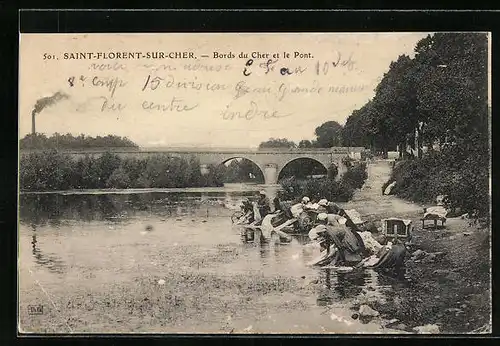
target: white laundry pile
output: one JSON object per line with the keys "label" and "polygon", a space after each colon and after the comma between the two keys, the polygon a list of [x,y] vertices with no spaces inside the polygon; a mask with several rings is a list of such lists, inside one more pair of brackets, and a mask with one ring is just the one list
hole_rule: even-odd
{"label": "white laundry pile", "polygon": [[262,234],[264,237],[264,238],[269,239],[271,236],[271,232],[274,228],[271,223],[272,219],[276,216],[272,214],[270,214],[265,216],[261,224],[261,228]]}
{"label": "white laundry pile", "polygon": [[300,203],[293,205],[290,209],[290,211],[295,218],[299,216],[304,210],[303,205]]}
{"label": "white laundry pile", "polygon": [[316,210],[321,206],[317,203],[309,203],[305,205],[305,209],[310,210]]}
{"label": "white laundry pile", "polygon": [[441,218],[446,218],[446,216],[448,213],[448,211],[442,206],[432,206],[434,207],[429,207],[424,214],[424,218],[426,218],[428,216],[437,216]]}
{"label": "white laundry pile", "polygon": [[383,246],[376,240],[374,238],[371,232],[367,231],[363,231],[365,232],[358,232],[358,233],[362,239],[365,246],[370,252],[370,253],[375,254],[379,252]]}
{"label": "white laundry pile", "polygon": [[361,221],[361,216],[359,212],[354,209],[349,209],[351,210],[345,210],[346,215],[347,214],[354,224],[358,225],[363,223],[362,219]]}
{"label": "white laundry pile", "polygon": [[341,216],[337,214],[328,214],[327,216],[328,224],[333,225],[341,224],[345,224],[346,219]]}

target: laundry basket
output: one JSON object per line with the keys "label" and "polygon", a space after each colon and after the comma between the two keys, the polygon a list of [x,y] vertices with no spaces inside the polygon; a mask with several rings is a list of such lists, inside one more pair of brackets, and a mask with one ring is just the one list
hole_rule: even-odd
{"label": "laundry basket", "polygon": [[413,229],[413,225],[411,220],[395,218],[382,219],[382,232],[386,239],[394,243],[396,240],[400,240],[403,242],[409,241],[411,238],[411,234]]}

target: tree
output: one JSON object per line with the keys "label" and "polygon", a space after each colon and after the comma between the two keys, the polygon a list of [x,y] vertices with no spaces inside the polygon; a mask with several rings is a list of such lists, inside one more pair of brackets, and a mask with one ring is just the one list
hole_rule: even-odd
{"label": "tree", "polygon": [[115,169],[108,179],[106,183],[106,187],[111,188],[125,189],[131,187],[131,180],[129,175],[126,170],[122,167],[117,167],[119,168]]}
{"label": "tree", "polygon": [[276,138],[270,138],[270,139],[264,142],[260,143],[259,148],[259,149],[278,148],[285,148],[292,149],[297,147],[297,146],[294,142],[289,140],[285,138],[278,139]]}
{"label": "tree", "polygon": [[73,179],[72,173],[75,169],[74,163],[69,156],[60,153],[54,150],[50,150],[42,153],[33,153],[21,158],[20,165],[20,183],[21,189],[34,191],[57,190],[65,190],[71,188],[71,183]]}
{"label": "tree", "polygon": [[[464,211],[480,210],[484,216],[488,214],[489,179],[488,80],[487,72],[488,56],[487,35],[474,33],[436,33],[417,42],[414,59],[403,56],[393,63],[378,86],[370,106],[365,108],[352,119],[348,119],[350,129],[358,129],[362,119],[367,120],[362,130],[384,151],[392,145],[408,141],[417,151],[418,161],[410,161],[394,172],[393,179],[397,181],[396,194],[417,201],[425,201],[435,198],[436,194],[448,194],[454,207],[460,206]],[[436,144],[441,148],[437,152],[431,151],[424,155],[423,145],[430,147]]]}
{"label": "tree", "polygon": [[34,133],[36,134],[29,134],[20,140],[20,149],[37,149],[58,148],[62,149],[66,148],[68,149],[96,147],[103,147],[107,148],[112,147],[120,147],[137,148],[139,146],[126,137],[122,137],[113,135],[108,135],[104,137],[98,136],[97,137],[85,136],[83,133],[76,137],[69,133],[62,135],[58,133],[54,133],[52,136],[47,138],[44,134]]}
{"label": "tree", "polygon": [[415,89],[415,66],[414,61],[405,55],[400,55],[396,61],[391,63],[389,69],[377,87],[374,102],[374,106],[378,113],[376,117],[371,119],[376,122],[372,123],[377,130],[381,141],[382,151],[386,154],[389,149],[394,149],[399,146],[401,155],[403,148],[406,148],[408,136],[413,134],[417,128],[419,123],[416,108],[417,101]]}
{"label": "tree", "polygon": [[187,186],[198,186],[201,180],[201,166],[199,160],[195,156],[191,156],[189,161],[188,164],[189,167],[186,175],[187,177]]}
{"label": "tree", "polygon": [[227,166],[223,165],[221,165],[225,167],[224,172],[224,182],[231,183],[237,182],[239,180],[240,176],[240,167],[239,162],[235,159],[230,162]]}
{"label": "tree", "polygon": [[317,138],[318,147],[323,148],[327,148],[336,146],[340,146],[342,142],[342,126],[338,122],[334,121],[329,121],[324,123],[315,129],[315,134]]}
{"label": "tree", "polygon": [[301,140],[298,145],[299,148],[313,148],[313,143],[309,140]]}
{"label": "tree", "polygon": [[249,160],[244,158],[239,159],[234,159],[230,161],[229,165],[220,165],[225,168],[224,173],[224,182],[230,183],[255,181],[256,182],[264,182],[264,178],[263,174],[260,169],[256,164]]}
{"label": "tree", "polygon": [[97,169],[99,173],[98,181],[98,188],[102,188],[106,187],[106,184],[109,178],[115,170],[119,168],[121,164],[121,160],[119,156],[108,152],[106,152],[96,160]]}
{"label": "tree", "polygon": [[479,145],[483,149],[487,149],[483,143],[488,143],[488,109],[487,103],[488,97],[487,68],[488,56],[487,35],[472,33],[438,33],[421,40],[416,48],[416,55],[415,60],[418,65],[418,78],[419,82],[416,86],[416,92],[418,99],[417,109],[423,124],[423,132],[422,137],[429,143],[436,141],[442,145],[457,145],[472,150]]}
{"label": "tree", "polygon": [[473,150],[479,146],[483,150],[487,150],[488,134],[487,83],[487,36],[483,34],[455,33],[438,33],[427,37],[418,42],[415,49],[416,55],[413,59],[403,55],[393,62],[377,87],[375,97],[359,110],[354,111],[347,120],[342,136],[344,145],[363,144],[375,150],[386,153],[388,149],[399,145],[401,151],[408,145],[415,148],[421,158],[423,145],[431,147],[436,143],[442,145],[456,145]]}
{"label": "tree", "polygon": [[352,114],[347,118],[346,123],[342,132],[342,141],[343,145],[351,147],[355,146],[364,147],[370,147],[372,134],[369,129],[370,123],[370,119],[367,110],[369,106],[371,101],[369,103],[358,110],[354,110]]}

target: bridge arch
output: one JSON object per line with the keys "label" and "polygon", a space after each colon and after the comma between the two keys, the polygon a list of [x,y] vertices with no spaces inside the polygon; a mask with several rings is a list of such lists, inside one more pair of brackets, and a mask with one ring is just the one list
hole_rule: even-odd
{"label": "bridge arch", "polygon": [[[338,166],[335,162],[331,162],[323,160],[318,160],[316,157],[302,156],[291,159],[285,162],[279,171],[277,177],[278,177],[278,181],[284,178],[284,174],[290,173],[290,170],[294,169],[293,165],[297,164],[301,161],[304,162],[302,165],[306,164],[305,162],[309,162],[309,167],[304,168],[309,170],[308,175],[323,175],[327,176],[332,173],[334,178],[338,172]],[[336,172],[331,172],[333,168]]]}
{"label": "bridge arch", "polygon": [[225,157],[220,160],[218,166],[225,165],[223,166],[230,167],[231,164],[227,165],[231,161],[241,163],[242,162],[246,163],[247,162],[251,163],[251,167],[243,167],[244,170],[249,171],[243,173],[247,174],[252,173],[252,176],[238,177],[236,178],[246,178],[250,181],[254,180],[255,182],[260,183],[265,183],[265,171],[261,164],[249,158],[244,155],[234,155]]}

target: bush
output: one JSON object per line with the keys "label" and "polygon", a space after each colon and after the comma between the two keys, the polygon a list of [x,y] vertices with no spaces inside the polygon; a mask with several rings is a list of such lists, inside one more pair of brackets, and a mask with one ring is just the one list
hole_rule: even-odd
{"label": "bush", "polygon": [[113,172],[106,182],[106,187],[111,188],[121,189],[130,188],[132,184],[131,183],[131,179],[129,175],[125,169],[121,166],[113,171]]}
{"label": "bush", "polygon": [[97,158],[88,155],[75,161],[72,157],[54,150],[37,153],[32,153],[20,158],[20,189],[26,191],[36,191],[82,189],[124,188],[160,188],[183,187],[222,186],[222,172],[213,166],[207,177],[201,175],[199,162],[194,157],[189,160],[162,155],[158,155],[142,159],[129,158],[123,159],[114,154],[106,153]]}
{"label": "bush", "polygon": [[224,185],[224,181],[225,173],[224,165],[209,165],[208,167],[209,173],[200,177],[200,186],[205,187],[210,187],[212,186],[221,187]]}
{"label": "bush", "polygon": [[483,216],[489,215],[489,169],[487,152],[464,156],[460,161],[455,158],[460,154],[453,150],[453,155],[446,151],[440,152],[430,152],[421,159],[404,160],[395,166],[390,179],[384,186],[393,181],[397,181],[392,193],[402,198],[423,203],[433,203],[438,195],[448,195],[452,208],[459,208],[464,212],[471,212],[475,209]]}
{"label": "bush", "polygon": [[19,171],[20,185],[21,189],[34,191],[55,190],[63,190],[71,188],[71,181],[74,180],[75,165],[69,156],[59,153],[55,149],[40,153],[33,153],[21,158]]}
{"label": "bush", "polygon": [[329,178],[309,180],[298,180],[294,178],[285,179],[280,182],[283,189],[283,198],[290,200],[306,196],[317,200],[325,198],[331,201],[346,202],[352,198],[355,190],[362,187],[367,177],[366,163],[352,163],[339,181]]}
{"label": "bush", "polygon": [[352,187],[355,189],[358,189],[362,187],[367,178],[367,167],[365,162],[361,162],[359,163],[351,163],[349,168],[344,174],[341,179],[343,183]]}
{"label": "bush", "polygon": [[354,163],[354,159],[349,156],[346,156],[342,158],[342,164],[348,168],[351,168]]}

